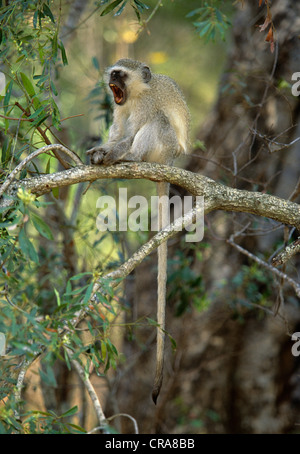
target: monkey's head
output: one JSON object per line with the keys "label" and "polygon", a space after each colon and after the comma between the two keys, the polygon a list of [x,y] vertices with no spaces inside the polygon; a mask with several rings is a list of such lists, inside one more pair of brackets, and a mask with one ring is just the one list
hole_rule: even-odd
{"label": "monkey's head", "polygon": [[129,59],[119,59],[113,66],[109,68],[107,73],[108,77],[108,84],[113,94],[115,103],[118,105],[124,105],[128,98],[132,95],[136,96],[140,93],[149,88],[148,84],[151,79],[151,72],[149,67],[145,64]]}

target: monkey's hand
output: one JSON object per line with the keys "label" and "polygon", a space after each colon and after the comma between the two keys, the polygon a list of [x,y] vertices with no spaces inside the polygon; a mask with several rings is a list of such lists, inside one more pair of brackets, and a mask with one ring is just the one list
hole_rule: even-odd
{"label": "monkey's hand", "polygon": [[139,161],[138,157],[134,154],[130,153],[130,148],[133,141],[133,137],[129,137],[117,143],[108,143],[101,146],[97,146],[90,149],[85,153],[91,156],[91,164],[98,165],[103,165],[107,166],[115,164],[119,162],[126,161]]}
{"label": "monkey's hand", "polygon": [[116,155],[113,150],[109,150],[105,148],[100,146],[97,146],[90,149],[86,152],[90,157],[90,161],[92,165],[101,165],[108,166],[114,164],[120,160],[116,156]]}
{"label": "monkey's hand", "polygon": [[103,162],[104,158],[107,153],[107,150],[104,148],[100,146],[96,146],[86,151],[87,155],[90,155],[90,160],[91,164],[95,165],[99,165],[103,164]]}
{"label": "monkey's hand", "polygon": [[128,161],[134,161],[138,160],[136,155],[132,155],[130,151],[133,140],[135,138],[130,136],[118,142],[113,144],[107,151],[103,159],[103,165],[111,165],[115,164],[119,162]]}

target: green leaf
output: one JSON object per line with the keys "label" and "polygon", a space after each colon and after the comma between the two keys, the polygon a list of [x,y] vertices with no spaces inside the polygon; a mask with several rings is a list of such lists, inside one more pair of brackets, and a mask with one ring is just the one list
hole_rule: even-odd
{"label": "green leaf", "polygon": [[71,416],[77,413],[78,412],[78,408],[79,407],[76,406],[72,407],[72,408],[68,410],[64,413],[60,415],[61,418]]}
{"label": "green leaf", "polygon": [[34,121],[32,124],[33,126],[37,127],[44,123],[47,119],[49,115],[47,114],[43,115],[40,116],[40,117],[35,120]]}
{"label": "green leaf", "polygon": [[92,273],[90,272],[82,272],[84,273],[80,273],[71,277],[70,279],[71,281],[76,280],[78,280],[82,278],[83,277],[87,276],[91,276]]}
{"label": "green leaf", "polygon": [[149,6],[144,3],[143,3],[139,0],[134,0],[134,2],[141,13],[142,12],[145,10],[148,10],[149,8]]}
{"label": "green leaf", "polygon": [[61,301],[60,296],[58,291],[54,288],[54,292],[56,296],[57,304],[58,308],[61,304]]}
{"label": "green leaf", "polygon": [[222,14],[219,9],[215,8],[215,12],[217,19],[220,23],[223,23],[223,18]]}
{"label": "green leaf", "polygon": [[24,255],[30,258],[33,262],[38,263],[39,263],[39,259],[36,251],[33,245],[26,235],[24,228],[24,227],[20,230],[18,238],[20,247]]}
{"label": "green leaf", "polygon": [[35,214],[33,213],[32,212],[31,217],[32,221],[34,226],[39,233],[46,238],[50,240],[53,240],[54,238],[52,233],[49,227],[45,222],[45,221]]}
{"label": "green leaf", "polygon": [[32,98],[35,94],[35,90],[30,80],[25,74],[26,73],[20,72],[20,77],[21,75],[22,82],[26,91],[30,98]]}
{"label": "green leaf", "polygon": [[53,98],[51,99],[52,117],[52,122],[55,128],[59,130],[60,128],[60,112],[58,107]]}
{"label": "green leaf", "polygon": [[209,29],[212,28],[212,24],[210,22],[206,24],[202,29],[199,34],[200,37],[203,37],[207,32],[208,34]]}
{"label": "green leaf", "polygon": [[1,162],[4,163],[5,163],[5,161],[9,159],[11,146],[12,144],[12,138],[10,138],[6,136],[3,143],[2,150]]}
{"label": "green leaf", "polygon": [[138,9],[135,5],[132,5],[133,8],[135,12],[138,22],[139,23],[141,23],[141,19],[139,10]]}
{"label": "green leaf", "polygon": [[102,339],[101,341],[101,356],[103,360],[105,359],[107,354],[107,349],[106,344]]}
{"label": "green leaf", "polygon": [[33,17],[33,26],[35,30],[37,27],[37,20],[39,11],[37,8],[36,10]]}
{"label": "green leaf", "polygon": [[83,302],[83,304],[87,304],[91,296],[93,288],[94,283],[92,282],[91,282],[88,287],[86,291],[85,296]]}
{"label": "green leaf", "polygon": [[121,3],[125,0],[116,0],[114,1],[104,9],[100,15],[101,16],[107,15],[109,13],[114,9]]}
{"label": "green leaf", "polygon": [[53,196],[57,199],[59,198],[59,189],[57,186],[56,188],[52,188],[51,193],[52,191]]}
{"label": "green leaf", "polygon": [[6,114],[9,106],[9,103],[11,95],[13,84],[13,80],[12,82],[11,80],[6,89],[6,93],[4,99],[4,114]]}
{"label": "green leaf", "polygon": [[114,15],[116,17],[122,14],[123,11],[126,5],[127,1],[127,0],[124,1],[124,2]]}
{"label": "green leaf", "polygon": [[45,113],[44,110],[45,109],[44,106],[42,106],[38,108],[34,113],[30,115],[31,116],[27,118],[31,119],[35,119],[39,117],[42,112],[44,114]]}
{"label": "green leaf", "polygon": [[51,157],[49,157],[49,158],[46,165],[45,173],[48,174],[50,173],[50,167],[51,161]]}
{"label": "green leaf", "polygon": [[57,384],[55,376],[53,370],[50,366],[47,366],[46,371],[45,373],[42,369],[39,369],[39,373],[42,380],[45,384],[56,388],[57,386]]}
{"label": "green leaf", "polygon": [[199,31],[201,29],[208,24],[209,25],[211,24],[210,20],[204,20],[206,21],[197,22],[193,22],[193,25],[198,28]]}
{"label": "green leaf", "polygon": [[58,94],[56,87],[53,81],[51,79],[50,84],[51,88],[54,95],[57,96]]}
{"label": "green leaf", "polygon": [[58,44],[58,39],[57,34],[56,32],[52,40],[52,50],[53,58],[55,59],[57,58]]}
{"label": "green leaf", "polygon": [[68,62],[65,49],[63,44],[61,40],[59,46],[59,47],[61,51],[61,55],[63,63],[64,66],[68,65]]}
{"label": "green leaf", "polygon": [[157,321],[152,319],[148,317],[146,317],[146,319],[151,326],[158,326],[158,325]]}
{"label": "green leaf", "polygon": [[190,12],[185,16],[188,18],[193,17],[193,16],[198,14],[204,10],[208,9],[205,7],[201,7],[203,8],[198,8]]}
{"label": "green leaf", "polygon": [[100,67],[98,59],[94,56],[93,58],[92,56],[92,63],[95,69],[99,71],[100,69]]}
{"label": "green leaf", "polygon": [[110,352],[117,356],[118,356],[118,352],[115,346],[111,343],[110,339],[107,339],[107,347]]}
{"label": "green leaf", "polygon": [[43,6],[43,12],[45,15],[46,16],[50,18],[53,23],[55,23],[55,20],[53,15],[49,7],[45,4]]}
{"label": "green leaf", "polygon": [[72,367],[71,364],[70,359],[65,349],[64,351],[64,355],[67,367],[69,371],[70,371]]}
{"label": "green leaf", "polygon": [[174,350],[176,350],[177,346],[175,339],[168,333],[166,331],[167,336],[168,336],[172,346],[173,351]]}
{"label": "green leaf", "polygon": [[80,432],[81,433],[86,433],[86,430],[83,428],[75,424],[68,423],[68,426]]}

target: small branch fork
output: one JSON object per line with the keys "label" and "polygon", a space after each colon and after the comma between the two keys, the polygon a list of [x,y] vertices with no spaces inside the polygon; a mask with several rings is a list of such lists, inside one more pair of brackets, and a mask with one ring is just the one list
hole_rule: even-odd
{"label": "small branch fork", "polygon": [[[245,255],[257,263],[264,268],[269,270],[270,271],[275,275],[281,279],[282,279],[292,286],[297,296],[300,298],[300,285],[286,274],[276,268],[258,257],[234,242],[234,236],[231,236],[229,240],[227,240],[227,243],[234,247],[236,249],[241,253]],[[273,263],[276,258],[274,258],[272,262]]]}

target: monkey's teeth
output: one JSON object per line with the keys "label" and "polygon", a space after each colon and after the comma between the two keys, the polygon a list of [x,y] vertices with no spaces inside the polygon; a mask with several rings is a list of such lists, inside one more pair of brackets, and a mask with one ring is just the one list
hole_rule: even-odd
{"label": "monkey's teeth", "polygon": [[117,86],[116,85],[111,83],[109,85],[113,93],[115,100],[116,103],[118,104],[122,101],[123,97],[123,93],[121,89]]}

